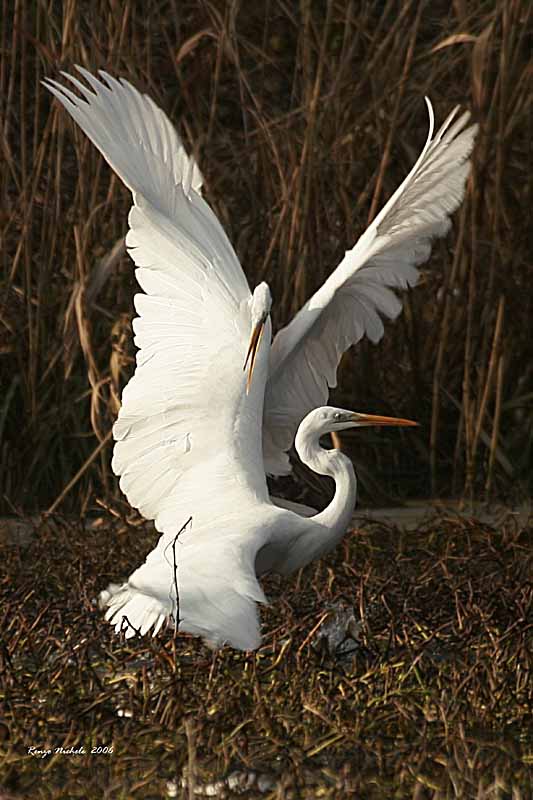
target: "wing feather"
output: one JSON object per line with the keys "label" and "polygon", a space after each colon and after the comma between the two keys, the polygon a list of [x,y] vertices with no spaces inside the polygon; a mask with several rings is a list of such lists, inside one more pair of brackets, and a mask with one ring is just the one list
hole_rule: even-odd
{"label": "wing feather", "polygon": [[[250,540],[249,531],[257,529],[257,503],[269,499],[261,456],[261,430],[271,333],[268,319],[256,359],[251,391],[246,394],[243,366],[251,330],[251,293],[237,258],[218,220],[200,195],[201,176],[193,159],[189,159],[170,121],[152,101],[125,82],[100,73],[105,83],[79,68],[90,88],[66,74],[84,98],[53,81],[45,83],[86,133],[133,194],[126,245],[135,264],[137,280],[145,293],[136,295],[133,327],[138,353],[135,373],[122,393],[122,405],[113,430],[115,443],[112,466],[128,499],[163,535],[143,564],[120,586],[112,585],[100,595],[102,604],[108,606],[106,618],[129,637],[137,631],[157,633],[166,618],[177,613],[176,589],[179,585],[180,629],[203,636],[216,645],[226,641],[245,650],[259,646],[260,639],[257,603],[267,601],[255,577],[255,555],[269,533],[266,525]],[[176,543],[179,577],[168,555]],[[183,524],[191,516],[194,531],[184,531]],[[248,509],[248,523],[243,527],[242,516]]]}
{"label": "wing feather", "polygon": [[[246,395],[243,365],[251,329],[250,290],[234,251],[218,220],[200,194],[202,178],[193,158],[189,159],[172,124],[160,108],[126,82],[100,72],[101,80],[78,67],[88,86],[72,76],[63,73],[83,97],[51,79],[44,84],[55,95],[132,192],[134,201],[128,219],[127,249],[136,266],[136,277],[145,294],[135,296],[136,318],[133,323],[137,353],[135,373],[123,391],[121,408],[113,430],[115,443],[112,466],[130,503],[148,519],[154,519],[157,529],[172,536],[190,514],[199,527],[232,506],[243,491],[267,499],[264,471],[256,455],[261,452],[260,432],[270,333],[265,334],[250,394]],[[147,619],[158,620],[158,615],[149,613]]]}
{"label": "wing feather", "polygon": [[276,335],[272,346],[269,377],[266,390],[263,447],[266,471],[272,474],[287,474],[291,469],[287,454],[302,418],[313,408],[327,403],[329,389],[335,387],[337,367],[344,351],[365,336],[374,342],[379,341],[384,333],[382,317],[393,319],[401,312],[401,303],[392,290],[413,286],[419,277],[417,267],[429,258],[433,239],[446,235],[451,223],[449,219],[462,200],[470,167],[469,159],[477,129],[476,125],[466,127],[469,117],[467,111],[456,119],[458,108],[453,111],[433,138],[433,108],[427,99],[430,123],[427,141],[414,167],[369,227],[324,284],[304,306],[291,322]]}

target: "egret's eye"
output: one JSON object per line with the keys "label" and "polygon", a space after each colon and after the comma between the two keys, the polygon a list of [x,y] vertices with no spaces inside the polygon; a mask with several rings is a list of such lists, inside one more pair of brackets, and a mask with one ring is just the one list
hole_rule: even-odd
{"label": "egret's eye", "polygon": [[341,418],[341,414],[338,412],[337,411],[334,415],[334,419],[337,421],[339,421]]}

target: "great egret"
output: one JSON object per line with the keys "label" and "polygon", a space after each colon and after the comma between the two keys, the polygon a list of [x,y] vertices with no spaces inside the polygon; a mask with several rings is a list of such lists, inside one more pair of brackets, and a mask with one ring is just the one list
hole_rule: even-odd
{"label": "great egret", "polygon": [[[455,109],[433,139],[433,109],[427,99],[430,127],[427,143],[409,175],[330,277],[271,344],[270,291],[264,282],[251,293],[241,266],[219,222],[200,194],[202,178],[193,159],[188,158],[170,121],[148,96],[101,71],[102,82],[78,66],[91,89],[64,72],[84,99],[54,80],[44,82],[85,132],[133,194],[126,245],[137,267],[135,276],[145,293],[135,296],[137,367],[122,396],[122,405],[114,430],[116,442],[112,466],[129,501],[163,533],[157,546],[124,585],[111,587],[105,595],[109,617],[119,630],[126,619],[127,635],[158,631],[164,619],[179,610],[179,629],[201,635],[214,644],[225,642],[242,649],[254,649],[260,642],[256,604],[266,600],[255,575],[271,569],[286,575],[334,547],[345,532],[355,504],[356,481],[351,462],[337,450],[325,451],[318,445],[319,435],[361,425],[411,425],[415,423],[324,407],[342,352],[365,335],[377,342],[384,332],[380,315],[395,317],[402,307],[391,289],[412,285],[418,276],[415,267],[429,257],[431,239],[448,231],[450,216],[462,199],[476,127],[465,128],[468,112],[453,123]],[[290,470],[287,453],[294,440],[298,454],[313,470],[336,479],[335,497],[324,511],[308,519],[271,504],[264,473],[285,474]],[[192,516],[192,526],[178,535],[185,520]]]}

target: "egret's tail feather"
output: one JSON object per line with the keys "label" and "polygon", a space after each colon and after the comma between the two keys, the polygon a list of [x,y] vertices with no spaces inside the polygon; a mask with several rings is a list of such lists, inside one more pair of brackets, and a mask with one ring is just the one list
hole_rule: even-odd
{"label": "egret's tail feather", "polygon": [[152,636],[156,636],[166,618],[172,613],[172,609],[164,604],[158,599],[131,588],[130,584],[126,583],[121,585],[112,584],[100,594],[100,605],[108,608],[104,618],[115,626],[115,633],[124,632],[126,638],[130,638],[136,634],[144,635],[153,628]]}

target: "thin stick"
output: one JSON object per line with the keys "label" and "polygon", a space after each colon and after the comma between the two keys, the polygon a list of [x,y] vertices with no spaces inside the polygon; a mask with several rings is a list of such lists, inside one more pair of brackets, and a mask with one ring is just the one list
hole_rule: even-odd
{"label": "thin stick", "polygon": [[[175,636],[178,632],[180,620],[179,611],[179,597],[177,575],[178,569],[176,555],[176,546],[180,536],[192,522],[192,517],[191,515],[175,536],[170,544],[165,549],[164,556],[169,564],[168,560],[166,557],[166,552],[171,545],[173,558],[172,566],[173,572],[173,585],[175,590],[176,604],[176,611],[174,616],[175,626]],[[169,591],[169,599],[172,605],[173,603],[171,593]]]}
{"label": "thin stick", "polygon": [[299,647],[297,651],[297,659],[303,649],[309,642],[318,629],[321,627],[324,622],[332,613],[328,610],[322,614],[318,621],[308,634],[302,643]]}
{"label": "thin stick", "polygon": [[49,514],[56,510],[58,506],[73,487],[78,481],[105,446],[112,436],[112,430],[109,430],[108,432],[93,452],[74,476],[63,489],[60,494],[45,513]]}
{"label": "thin stick", "polygon": [[503,381],[505,362],[505,357],[503,352],[499,357],[496,381],[496,391],[494,415],[490,447],[489,461],[485,489],[487,499],[489,499],[490,492],[492,487],[492,482],[497,451],[502,405]]}
{"label": "thin stick", "polygon": [[432,390],[432,412],[430,434],[430,460],[431,494],[434,498],[437,493],[437,444],[440,416],[440,399],[444,361],[451,329],[452,300],[453,296],[452,291],[456,282],[464,239],[466,220],[466,203],[460,214],[459,229],[452,266],[448,280],[445,285],[444,300],[444,309],[439,330],[438,349],[433,373]]}
{"label": "thin stick", "polygon": [[500,343],[502,335],[505,299],[503,295],[499,302],[494,332],[492,345],[482,398],[477,414],[477,423],[475,431],[472,449],[475,456],[483,420],[485,413],[498,361],[500,347]]}
{"label": "thin stick", "polygon": [[176,545],[180,535],[184,532],[190,523],[192,523],[192,515],[182,527],[174,539],[172,544],[173,556],[173,572],[174,584],[176,599],[176,633],[178,630],[180,621],[179,608],[179,596],[177,578]]}
{"label": "thin stick", "polygon": [[381,195],[385,173],[389,162],[392,149],[393,136],[397,133],[397,122],[405,90],[407,85],[407,81],[413,58],[423,4],[419,4],[417,14],[413,25],[397,93],[395,97],[395,104],[390,124],[374,192],[366,224],[370,224],[376,213]]}
{"label": "thin stick", "polygon": [[196,763],[195,729],[192,718],[187,717],[184,721],[184,725],[187,742],[188,759],[187,768],[187,778],[188,796],[189,800],[194,800],[195,795]]}

